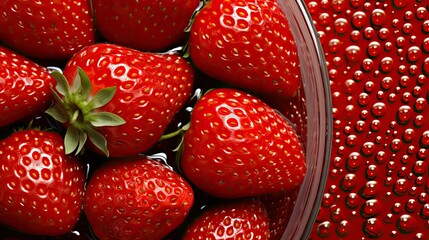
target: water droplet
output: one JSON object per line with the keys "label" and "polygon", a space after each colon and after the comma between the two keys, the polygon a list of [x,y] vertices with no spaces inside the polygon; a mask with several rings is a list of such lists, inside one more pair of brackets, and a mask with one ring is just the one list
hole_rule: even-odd
{"label": "water droplet", "polygon": [[418,200],[421,204],[422,204],[426,203],[428,199],[428,194],[424,192],[423,192],[419,195]]}
{"label": "water droplet", "polygon": [[403,105],[405,106],[401,106],[398,110],[397,115],[398,122],[402,124],[407,124],[409,121],[411,117],[411,114],[412,112],[410,107],[406,105]]}
{"label": "water droplet", "polygon": [[383,41],[387,39],[390,35],[390,32],[388,28],[381,28],[378,33],[378,38]]}
{"label": "water droplet", "polygon": [[376,178],[378,174],[378,169],[376,165],[372,164],[368,166],[366,170],[366,177],[368,180],[372,180]]}
{"label": "water droplet", "polygon": [[428,10],[427,12],[426,8],[422,7],[419,7],[416,11],[416,17],[418,20],[422,20],[426,18],[424,17],[427,17]]}
{"label": "water droplet", "polygon": [[366,122],[361,120],[360,120],[356,122],[355,127],[356,132],[361,133],[365,131],[366,129]]}
{"label": "water droplet", "polygon": [[357,63],[361,58],[361,51],[359,47],[354,45],[350,45],[352,46],[348,46],[345,50],[345,54],[346,60],[349,64],[351,66]]}
{"label": "water droplet", "polygon": [[339,49],[341,49],[342,42],[340,40],[336,39],[332,39],[329,41],[328,48],[331,53],[335,53],[338,52]]}
{"label": "water droplet", "polygon": [[390,148],[392,152],[398,152],[400,149],[402,145],[402,143],[401,139],[393,139],[390,145]]}
{"label": "water droplet", "polygon": [[413,216],[407,214],[403,214],[405,215],[400,216],[397,222],[397,228],[403,232],[408,233],[414,232],[417,228],[417,224],[418,224],[416,220]]}
{"label": "water droplet", "polygon": [[367,199],[376,198],[377,194],[378,196],[379,187],[377,182],[375,181],[368,181],[362,188],[360,192],[360,194],[363,198]]}
{"label": "water droplet", "polygon": [[402,32],[407,35],[411,33],[412,33],[413,29],[413,27],[411,23],[405,23],[402,28]]}
{"label": "water droplet", "polygon": [[425,59],[422,65],[422,72],[423,72],[425,76],[429,76],[429,57]]}
{"label": "water droplet", "polygon": [[334,28],[335,32],[341,35],[347,32],[349,25],[347,20],[343,18],[339,18],[335,20],[334,24]]}
{"label": "water droplet", "polygon": [[[409,86],[411,81],[409,80],[411,79],[407,76],[401,76],[399,83],[400,87],[405,88]],[[409,94],[408,92],[407,94]]]}
{"label": "water droplet", "polygon": [[422,112],[427,104],[425,103],[427,103],[425,99],[423,98],[418,98],[414,104],[414,110],[417,112]]}
{"label": "water droplet", "polygon": [[361,38],[361,32],[357,30],[353,30],[350,34],[350,37],[351,41],[356,42],[358,42]]}
{"label": "water droplet", "polygon": [[378,151],[378,152],[375,157],[376,162],[379,164],[384,164],[386,162],[387,156],[385,152],[383,151]]}
{"label": "water droplet", "polygon": [[405,208],[407,212],[412,213],[416,211],[417,207],[417,203],[415,199],[409,199],[406,204]]}
{"label": "water droplet", "polygon": [[422,115],[417,115],[414,120],[414,126],[418,128],[422,126],[424,124],[424,120]]}
{"label": "water droplet", "polygon": [[331,233],[331,225],[329,221],[324,221],[318,225],[316,230],[318,235],[323,238],[324,238],[328,237]]}
{"label": "water droplet", "polygon": [[342,190],[347,192],[350,191],[356,186],[357,180],[356,176],[353,174],[348,174],[344,176],[341,182],[341,188]]}
{"label": "water droplet", "polygon": [[356,139],[357,139],[356,135],[349,135],[346,140],[346,144],[351,147],[353,147],[356,143]]}
{"label": "water droplet", "polygon": [[397,8],[403,8],[408,4],[409,0],[393,0],[393,5]]}
{"label": "water droplet", "polygon": [[341,209],[339,208],[331,208],[331,212],[330,219],[333,221],[331,222],[337,223],[343,219],[341,212]]}
{"label": "water droplet", "polygon": [[361,164],[362,160],[362,158],[360,154],[356,152],[352,152],[352,154],[351,152],[347,158],[346,163],[346,165],[347,169],[351,172],[357,171]]}
{"label": "water droplet", "polygon": [[362,7],[362,6],[364,2],[364,0],[351,0],[350,2],[351,6],[355,8]]}
{"label": "water droplet", "polygon": [[391,71],[394,65],[393,59],[389,57],[386,57],[382,59],[380,63],[380,70],[385,73],[387,73]]}
{"label": "water droplet", "polygon": [[315,1],[312,1],[308,2],[307,6],[309,13],[314,14],[320,11],[318,3]]}
{"label": "water droplet", "polygon": [[364,218],[369,218],[377,216],[380,212],[381,206],[379,202],[375,199],[371,199],[364,202],[366,203],[362,205],[361,216]]}
{"label": "water droplet", "polygon": [[384,103],[382,102],[378,102],[374,104],[371,109],[371,112],[375,118],[379,118],[383,116],[384,115],[386,111],[386,107]]}
{"label": "water droplet", "polygon": [[422,44],[422,49],[425,53],[429,53],[429,37],[425,39],[424,40]]}
{"label": "water droplet", "polygon": [[327,193],[326,192],[323,196],[322,201],[322,206],[327,207],[333,206],[332,205],[334,202],[334,200],[331,194]]}
{"label": "water droplet", "polygon": [[378,238],[383,236],[384,234],[384,225],[381,221],[376,218],[369,218],[364,224],[363,229],[364,233],[370,237],[371,238]]}
{"label": "water droplet", "polygon": [[396,46],[399,48],[405,47],[404,46],[406,42],[405,38],[401,36],[400,38],[399,36],[396,40]]}
{"label": "water droplet", "polygon": [[337,227],[336,232],[338,236],[345,237],[350,231],[350,227],[348,222],[344,220],[340,222]]}
{"label": "water droplet", "polygon": [[361,150],[364,156],[369,156],[373,154],[375,149],[375,146],[373,142],[366,142],[362,145]]}
{"label": "water droplet", "polygon": [[320,14],[317,22],[323,26],[327,26],[331,21],[332,23],[332,19],[330,15],[326,13],[321,13],[323,14]]}
{"label": "water droplet", "polygon": [[396,214],[400,212],[401,212],[402,207],[401,203],[397,202],[398,203],[393,204],[392,208],[392,212]]}
{"label": "water droplet", "polygon": [[360,95],[359,93],[358,101],[357,99],[359,105],[363,107],[367,105],[369,100],[370,100],[369,97],[370,96],[366,93],[361,93]]}
{"label": "water droplet", "polygon": [[409,128],[404,131],[403,136],[402,138],[405,143],[409,143],[414,139],[415,131],[413,129]]}
{"label": "water droplet", "polygon": [[422,147],[428,147],[429,145],[429,131],[425,131],[422,135],[420,141],[420,145],[421,143]]}
{"label": "water droplet", "polygon": [[421,176],[425,174],[428,168],[426,162],[422,161],[416,161],[413,166],[413,173],[418,176]]}
{"label": "water droplet", "polygon": [[355,193],[351,193],[346,197],[345,202],[347,207],[353,209],[361,205],[361,201],[359,196]]}
{"label": "water droplet", "polygon": [[386,20],[386,16],[385,12],[381,9],[374,9],[371,14],[371,23],[376,26],[382,26],[385,22]]}
{"label": "water droplet", "polygon": [[[417,158],[421,160],[426,159],[427,153],[428,151],[426,149],[422,148],[420,149],[419,150],[417,154]],[[429,180],[428,183],[429,185]]]}
{"label": "water droplet", "polygon": [[352,24],[354,28],[359,29],[363,27],[365,25],[366,21],[366,14],[364,12],[360,11],[357,11],[353,14],[352,19]]}
{"label": "water droplet", "polygon": [[375,34],[375,30],[371,27],[367,27],[367,29],[366,27],[363,33],[364,38],[368,40],[372,39],[373,38]]}
{"label": "water droplet", "polygon": [[426,203],[426,205],[425,203],[421,209],[420,213],[422,218],[425,219],[429,219],[429,203]]}
{"label": "water droplet", "polygon": [[371,127],[370,125],[371,130],[375,132],[379,131],[380,125],[380,121],[376,119],[377,120],[373,120],[371,123]]}
{"label": "water droplet", "polygon": [[375,57],[379,56],[381,49],[380,43],[375,41],[369,44],[367,49],[367,53],[370,58],[377,58]]}
{"label": "water droplet", "polygon": [[407,193],[408,189],[408,182],[404,179],[398,179],[394,185],[393,187],[393,191],[396,195],[401,196],[405,195]]}
{"label": "water droplet", "polygon": [[409,48],[407,52],[407,57],[408,61],[413,62],[413,63],[419,60],[421,55],[421,51],[419,47],[415,46],[413,46]]}
{"label": "water droplet", "polygon": [[412,93],[414,97],[419,97],[422,91],[421,87],[419,86],[414,86]]}

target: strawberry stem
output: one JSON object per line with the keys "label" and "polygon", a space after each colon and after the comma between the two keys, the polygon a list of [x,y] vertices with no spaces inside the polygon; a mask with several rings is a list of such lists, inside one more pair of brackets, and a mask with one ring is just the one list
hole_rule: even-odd
{"label": "strawberry stem", "polygon": [[179,135],[183,135],[183,133],[184,133],[189,129],[190,123],[188,123],[182,126],[182,127],[175,131],[167,134],[162,135],[160,139],[158,140],[160,141],[168,139],[175,137]]}
{"label": "strawberry stem", "polygon": [[69,83],[62,73],[54,70],[51,74],[57,82],[56,89],[52,89],[56,104],[45,112],[50,115],[59,122],[64,123],[70,123],[66,132],[64,141],[66,154],[70,154],[74,151],[78,154],[84,151],[83,147],[88,139],[108,157],[109,153],[107,147],[107,141],[103,135],[97,131],[97,127],[109,127],[123,125],[126,121],[116,114],[108,112],[102,112],[97,109],[107,104],[113,97],[116,90],[115,86],[102,89],[93,96],[91,96],[91,83],[87,75],[81,68],[77,68],[77,73],[72,86],[70,87]]}

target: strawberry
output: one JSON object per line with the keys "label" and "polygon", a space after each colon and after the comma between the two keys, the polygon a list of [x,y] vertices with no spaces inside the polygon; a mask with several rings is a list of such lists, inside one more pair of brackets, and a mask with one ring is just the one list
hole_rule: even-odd
{"label": "strawberry", "polygon": [[161,163],[146,156],[142,155],[116,161],[112,159],[107,163],[96,169],[89,179],[84,202],[84,211],[95,234],[100,239],[136,239],[161,239],[183,222],[193,204],[194,197],[192,188],[181,176]]}
{"label": "strawberry", "polygon": [[185,240],[210,239],[252,239],[269,240],[269,220],[264,205],[258,200],[241,199],[236,201],[227,202],[203,209],[202,214],[196,218],[186,230],[182,239]]}
{"label": "strawberry", "polygon": [[[90,147],[96,151],[112,157],[129,156],[144,152],[157,142],[176,113],[180,110],[191,94],[194,78],[193,70],[189,63],[177,54],[171,53],[164,54],[146,53],[112,44],[95,44],[81,50],[69,60],[64,70],[64,77],[57,72],[53,73],[59,81],[56,90],[65,98],[61,101],[60,96],[55,97],[60,105],[52,107],[48,112],[58,120],[69,126],[66,136],[66,154],[75,151],[80,152],[88,136],[91,142]],[[68,85],[72,85],[71,89]]]}
{"label": "strawberry", "polygon": [[319,212],[309,239],[429,239],[428,151],[429,143],[428,121],[429,37],[429,8],[428,1],[415,0],[405,1],[358,1],[354,0],[342,1],[309,0],[305,2],[313,19],[324,50],[331,83],[333,110],[333,145],[329,172]]}
{"label": "strawberry", "polygon": [[190,29],[189,46],[189,53],[192,60],[198,68],[213,77],[238,87],[264,93],[275,94],[288,97],[295,96],[300,85],[300,74],[298,54],[295,41],[289,26],[289,22],[276,1],[256,0],[213,0],[208,2],[196,16]]}
{"label": "strawberry", "polygon": [[57,133],[38,130],[22,130],[14,133],[0,142],[0,223],[14,229],[28,234],[54,236],[70,232],[81,214],[86,176],[85,167],[73,156],[65,155],[62,136]]}
{"label": "strawberry", "polygon": [[112,0],[93,0],[94,15],[97,29],[107,40],[117,44],[145,51],[159,51],[174,47],[178,43],[185,38],[185,29],[189,23],[192,15],[199,4],[200,0],[179,0],[167,1],[163,0],[154,2],[150,0],[142,0],[138,1],[132,0],[124,0],[120,1]]}
{"label": "strawberry", "polygon": [[283,191],[290,191],[299,186],[303,179],[306,171],[306,165],[302,146],[293,128],[285,118],[276,111],[260,100],[249,94],[233,89],[221,88],[207,92],[196,104],[192,112],[189,128],[185,134],[183,142],[180,165],[187,178],[198,187],[214,196],[224,198],[234,198],[272,193]]}
{"label": "strawberry", "polygon": [[0,34],[0,42],[14,49],[28,57],[39,59],[67,59],[83,47],[94,43],[95,38],[89,0],[64,0],[60,1],[48,0],[28,0],[24,1],[10,0],[2,0],[0,3]]}
{"label": "strawberry", "polygon": [[51,85],[55,85],[55,80],[52,78],[47,69],[8,49],[0,46],[0,128],[24,119],[33,117],[43,112],[52,103],[52,94],[50,89]]}

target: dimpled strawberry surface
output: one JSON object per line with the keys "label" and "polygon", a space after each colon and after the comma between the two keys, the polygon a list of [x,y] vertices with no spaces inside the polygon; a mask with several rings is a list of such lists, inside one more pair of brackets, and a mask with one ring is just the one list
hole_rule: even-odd
{"label": "dimpled strawberry surface", "polygon": [[400,0],[378,1],[348,0],[307,0],[306,5],[313,19],[325,53],[331,86],[333,106],[333,145],[328,178],[319,213],[310,236],[311,239],[429,239],[429,196],[428,167],[429,125],[428,103],[429,51],[429,6],[427,0]]}

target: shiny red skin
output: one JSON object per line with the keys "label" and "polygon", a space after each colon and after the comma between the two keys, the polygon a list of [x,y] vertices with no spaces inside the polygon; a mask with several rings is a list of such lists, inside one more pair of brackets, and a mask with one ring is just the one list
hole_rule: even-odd
{"label": "shiny red skin", "polygon": [[241,200],[222,203],[217,205],[205,208],[201,214],[190,225],[186,230],[182,239],[185,240],[210,239],[253,239],[268,240],[270,232],[269,229],[269,220],[264,206],[261,202],[256,200],[243,199]]}
{"label": "shiny red skin", "polygon": [[107,40],[114,43],[143,51],[160,51],[168,49],[180,44],[181,41],[185,39],[186,34],[184,30],[189,23],[192,15],[201,1],[197,0],[159,0],[155,2],[152,0],[142,0],[138,1],[132,0],[124,0],[120,1],[112,0],[93,0],[94,17],[97,29]]}
{"label": "shiny red skin", "polygon": [[333,109],[333,145],[328,177],[319,211],[309,239],[429,239],[429,173],[428,169],[429,127],[428,85],[429,75],[429,8],[428,1],[417,0],[401,1],[380,1],[347,0],[341,1],[307,0],[306,4],[313,19],[325,53],[331,86]]}
{"label": "shiny red skin", "polygon": [[86,173],[85,168],[75,156],[64,155],[63,138],[57,133],[38,130],[23,130],[14,133],[0,142],[0,224],[4,225],[27,234],[53,236],[69,233],[77,222],[81,214],[84,192],[84,187],[86,179]]}
{"label": "shiny red skin", "polygon": [[298,54],[294,38],[289,27],[289,22],[276,1],[256,0],[213,0],[208,2],[195,18],[190,31],[189,46],[190,57],[197,67],[210,76],[238,87],[264,93],[274,94],[288,97],[295,96],[300,85],[300,72]]}
{"label": "shiny red skin", "polygon": [[55,86],[55,80],[52,78],[47,69],[33,62],[9,49],[0,46],[0,127],[3,127],[26,118],[31,118],[43,112],[52,102],[52,97],[51,86]]}
{"label": "shiny red skin", "polygon": [[107,139],[107,147],[111,157],[129,156],[144,152],[157,142],[174,116],[182,107],[188,99],[192,90],[194,79],[194,71],[190,64],[180,56],[176,54],[166,54],[146,53],[112,44],[95,44],[83,49],[69,60],[64,70],[64,74],[72,85],[78,67],[82,68],[88,76],[92,84],[91,93],[93,95],[103,88],[116,86],[116,91],[112,100],[106,105],[97,110],[111,112],[120,116],[127,122],[123,125],[111,127],[102,127],[97,129]]}
{"label": "shiny red skin", "polygon": [[237,90],[225,88],[219,88],[208,92],[197,102],[192,112],[189,129],[185,133],[180,165],[184,174],[193,184],[210,194],[222,198],[235,198],[280,192],[281,191],[290,191],[300,186],[306,171],[306,163],[302,146],[292,126],[277,112],[260,100],[249,94]]}
{"label": "shiny red skin", "polygon": [[84,203],[84,211],[95,235],[101,240],[110,239],[128,239],[132,240],[145,239],[161,239],[183,222],[193,205],[194,195],[192,188],[181,176],[161,163],[144,156],[137,156],[119,161],[111,160],[94,171],[89,180]]}
{"label": "shiny red skin", "polygon": [[24,0],[20,1],[12,0],[2,0],[0,3],[0,42],[28,57],[38,59],[67,59],[83,47],[94,43],[95,37],[89,0],[64,0],[60,1],[48,0]]}

